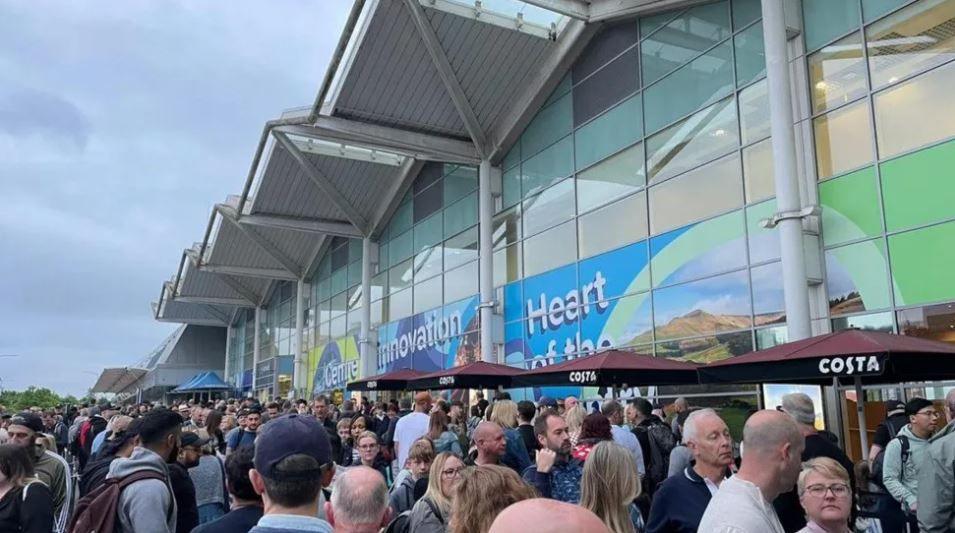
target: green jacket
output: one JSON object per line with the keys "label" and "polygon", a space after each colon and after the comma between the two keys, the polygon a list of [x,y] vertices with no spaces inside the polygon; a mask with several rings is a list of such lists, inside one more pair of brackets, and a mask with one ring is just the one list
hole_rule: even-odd
{"label": "green jacket", "polygon": [[909,443],[908,457],[903,467],[901,460],[901,443],[898,438],[891,439],[884,452],[883,473],[883,481],[886,488],[895,499],[903,504],[905,508],[910,510],[917,506],[918,498],[918,480],[921,461],[929,441],[916,436],[910,431],[910,426],[906,425],[899,432],[897,436],[907,436]]}
{"label": "green jacket", "polygon": [[921,532],[928,533],[952,531],[955,527],[955,421],[951,421],[931,438],[925,452],[920,468],[918,484],[918,519]]}

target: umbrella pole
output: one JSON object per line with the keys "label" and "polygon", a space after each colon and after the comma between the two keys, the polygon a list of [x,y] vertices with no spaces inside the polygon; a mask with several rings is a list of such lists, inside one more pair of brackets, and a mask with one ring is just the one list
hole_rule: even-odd
{"label": "umbrella pole", "polygon": [[868,460],[868,454],[869,448],[867,432],[867,427],[864,403],[864,392],[862,386],[861,377],[856,376],[854,381],[856,396],[856,405],[859,428],[860,443],[861,449],[861,456],[863,460]]}

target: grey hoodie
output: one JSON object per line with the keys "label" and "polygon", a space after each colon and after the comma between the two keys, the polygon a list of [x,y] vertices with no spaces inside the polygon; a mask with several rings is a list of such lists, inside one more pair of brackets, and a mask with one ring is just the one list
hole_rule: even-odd
{"label": "grey hoodie", "polygon": [[169,474],[166,464],[158,454],[146,448],[136,447],[129,459],[118,458],[111,463],[107,478],[125,477],[134,473],[149,470],[160,473],[165,477],[165,481],[151,479],[139,481],[127,487],[120,496],[117,508],[117,521],[118,531],[128,533],[174,533],[176,529],[176,509],[172,489],[169,483]]}
{"label": "grey hoodie", "polygon": [[886,488],[893,497],[904,505],[905,509],[910,510],[914,507],[918,499],[918,485],[920,465],[929,441],[915,436],[910,429],[910,425],[906,425],[899,432],[897,436],[903,435],[907,437],[909,442],[909,448],[907,460],[903,466],[901,462],[901,444],[898,438],[891,439],[884,452],[883,467],[883,482]]}
{"label": "grey hoodie", "polygon": [[920,530],[924,533],[946,532],[955,530],[955,421],[949,423],[929,440],[920,469],[918,491],[918,515]]}

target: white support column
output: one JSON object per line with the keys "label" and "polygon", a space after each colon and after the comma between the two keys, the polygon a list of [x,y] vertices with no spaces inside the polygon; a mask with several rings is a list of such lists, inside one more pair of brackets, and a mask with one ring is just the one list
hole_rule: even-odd
{"label": "white support column", "polygon": [[303,397],[304,391],[306,387],[306,367],[304,355],[305,353],[304,322],[305,306],[304,308],[305,292],[305,280],[300,278],[297,282],[296,303],[296,314],[295,325],[296,329],[294,362],[293,367],[293,378],[292,383],[297,397]]}
{"label": "white support column", "polygon": [[254,328],[253,351],[252,374],[252,383],[251,388],[254,395],[256,389],[257,369],[260,358],[260,332],[261,314],[262,308],[258,305],[254,310]]}
{"label": "white support column", "polygon": [[361,372],[361,377],[366,378],[376,374],[377,370],[376,355],[371,337],[371,289],[373,244],[370,238],[365,237],[362,242],[361,308],[360,350]]}
{"label": "white support column", "polygon": [[232,342],[233,329],[230,322],[227,326],[226,337],[225,358],[225,362],[223,372],[223,380],[227,383],[231,384],[230,375],[230,361]]}
{"label": "white support column", "polygon": [[777,209],[778,228],[781,247],[784,295],[789,341],[804,339],[812,336],[802,226],[801,202],[798,182],[789,66],[787,50],[787,39],[783,0],[762,0],[763,25],[770,111]]}
{"label": "white support column", "polygon": [[479,309],[480,327],[480,348],[483,361],[497,363],[497,358],[494,353],[492,326],[494,299],[493,284],[493,243],[492,239],[493,227],[493,200],[491,184],[493,168],[489,160],[485,159],[480,163],[479,172],[479,255],[480,297]]}

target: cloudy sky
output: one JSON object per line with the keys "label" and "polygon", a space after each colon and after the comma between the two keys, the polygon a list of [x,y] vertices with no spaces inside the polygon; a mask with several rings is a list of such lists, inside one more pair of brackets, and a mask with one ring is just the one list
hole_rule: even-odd
{"label": "cloudy sky", "polygon": [[213,203],[241,190],[263,123],[286,109],[312,103],[350,7],[352,0],[237,0],[210,2],[179,0],[76,2],[33,0],[26,2],[0,2],[0,251],[0,354],[19,354],[17,358],[0,358],[1,387],[21,389],[34,384],[77,395],[85,393],[103,367],[132,364],[144,357],[177,326],[153,321],[149,304],[157,298],[162,282],[175,273],[182,249],[201,239]]}

